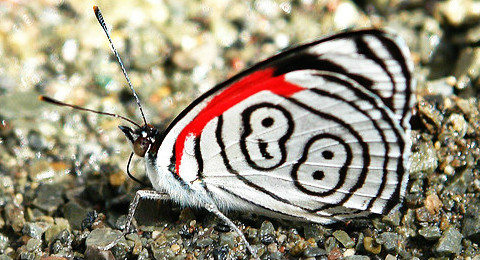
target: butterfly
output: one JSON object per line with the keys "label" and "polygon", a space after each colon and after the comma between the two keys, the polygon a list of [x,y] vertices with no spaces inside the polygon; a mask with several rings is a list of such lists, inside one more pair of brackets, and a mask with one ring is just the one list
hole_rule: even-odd
{"label": "butterfly", "polygon": [[[127,217],[128,228],[140,199],[170,199],[183,206],[205,208],[224,221],[241,236],[250,252],[254,253],[243,234],[223,212],[234,210],[253,212],[277,218],[312,222],[324,224],[375,214],[387,214],[401,206],[408,180],[410,145],[409,138],[411,110],[414,103],[415,83],[412,75],[413,65],[408,48],[399,37],[381,30],[366,29],[341,33],[284,51],[219,84],[196,99],[174,119],[165,131],[161,131],[146,122],[141,126],[131,121],[136,127],[119,126],[133,147],[133,154],[144,158],[147,175],[155,190],[138,190]],[[130,86],[130,82],[118,54],[113,46],[98,6],[94,8],[97,18],[105,31]],[[102,249],[110,249],[117,240]]]}

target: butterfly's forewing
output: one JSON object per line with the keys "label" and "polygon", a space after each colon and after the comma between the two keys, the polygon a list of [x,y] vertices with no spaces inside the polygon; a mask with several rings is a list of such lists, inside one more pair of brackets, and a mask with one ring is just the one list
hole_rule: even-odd
{"label": "butterfly's forewing", "polygon": [[202,189],[220,209],[237,208],[249,208],[287,218],[300,218],[321,223],[373,213],[387,213],[401,202],[406,189],[409,148],[406,134],[411,106],[413,89],[408,50],[395,38],[375,29],[340,34],[284,52],[223,83],[200,97],[179,116],[166,131],[156,159],[157,172],[172,174],[184,186],[200,180]]}

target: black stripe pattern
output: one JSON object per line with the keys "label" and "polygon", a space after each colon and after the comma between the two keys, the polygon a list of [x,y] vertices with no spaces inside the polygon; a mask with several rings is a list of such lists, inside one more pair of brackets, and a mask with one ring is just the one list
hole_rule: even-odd
{"label": "black stripe pattern", "polygon": [[[362,217],[372,213],[387,213],[401,205],[408,179],[408,159],[410,152],[408,136],[414,89],[412,66],[408,50],[399,38],[377,30],[366,30],[339,34],[286,51],[219,85],[199,98],[176,118],[167,130],[157,158],[158,168],[164,167],[187,184],[199,180],[210,199],[221,209],[237,208],[252,208],[262,213],[279,217],[324,223],[356,217]],[[232,106],[221,115],[208,122],[199,136],[189,139],[185,147],[194,147],[192,152],[184,151],[180,171],[175,173],[175,144],[179,132],[195,118],[213,97],[252,73],[260,70],[273,70],[273,77],[282,77],[286,83],[298,86],[302,90],[289,94],[276,94],[272,91],[259,91]],[[255,88],[258,84],[252,83],[251,88]]]}

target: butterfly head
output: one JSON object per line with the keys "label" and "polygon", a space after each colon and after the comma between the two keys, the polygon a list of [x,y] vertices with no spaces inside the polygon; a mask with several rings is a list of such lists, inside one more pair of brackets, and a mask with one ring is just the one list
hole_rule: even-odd
{"label": "butterfly head", "polygon": [[133,148],[134,153],[138,156],[144,157],[147,152],[151,154],[156,154],[158,148],[156,144],[157,138],[159,135],[159,130],[150,124],[146,124],[139,128],[133,129],[129,127],[125,126],[118,126],[122,131],[130,142]]}

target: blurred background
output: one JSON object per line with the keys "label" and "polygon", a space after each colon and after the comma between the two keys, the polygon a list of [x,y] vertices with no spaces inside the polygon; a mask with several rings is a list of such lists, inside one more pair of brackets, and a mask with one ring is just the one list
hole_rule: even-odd
{"label": "blurred background", "polygon": [[[141,123],[138,110],[106,38],[93,13],[92,6],[98,4],[143,105],[149,122],[163,128],[196,97],[222,81],[286,48],[308,42],[342,30],[368,27],[385,28],[403,37],[411,50],[418,87],[412,134],[413,149],[411,179],[404,209],[394,215],[329,226],[284,222],[259,216],[230,215],[244,230],[247,237],[263,256],[272,259],[298,258],[305,259],[378,259],[450,257],[479,259],[480,225],[480,179],[478,171],[480,121],[477,97],[480,83],[480,2],[467,0],[431,1],[405,0],[349,1],[300,0],[294,1],[257,0],[253,1],[178,0],[122,1],[43,1],[2,0],[0,4],[0,245],[1,259],[38,259],[46,256],[70,259],[173,258],[207,259],[248,258],[237,237],[214,218],[201,210],[182,209],[171,203],[142,203],[143,210],[137,214],[139,232],[131,235],[111,252],[100,253],[91,246],[103,243],[119,232],[105,227],[121,228],[122,218],[135,191],[140,185],[127,178],[125,171],[131,149],[117,126],[125,123],[117,119],[51,105],[38,100],[38,95],[46,95],[65,102],[106,112],[121,114]],[[135,158],[130,168],[137,178],[145,179],[142,161]]]}

